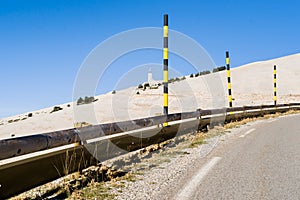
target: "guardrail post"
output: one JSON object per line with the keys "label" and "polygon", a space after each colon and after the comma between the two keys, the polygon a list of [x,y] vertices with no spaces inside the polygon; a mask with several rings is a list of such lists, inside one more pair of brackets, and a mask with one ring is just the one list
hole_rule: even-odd
{"label": "guardrail post", "polygon": [[[164,63],[163,74],[164,77],[163,82],[163,99],[164,97],[163,103],[164,115],[167,116],[168,114],[168,16],[166,13],[164,16],[164,23],[163,30],[164,34],[163,55],[163,65]],[[162,125],[164,126],[168,126],[168,123],[166,122]]]}
{"label": "guardrail post", "polygon": [[[226,64],[227,72],[228,88],[228,96],[229,108],[232,108],[232,98],[231,83],[230,67],[230,62],[229,53],[230,52],[226,51]],[[232,114],[232,112],[229,113]]]}
{"label": "guardrail post", "polygon": [[278,105],[277,104],[277,83],[276,76],[277,70],[276,69],[276,65],[274,65],[274,106]]}
{"label": "guardrail post", "polygon": [[201,109],[197,109],[196,111],[198,112],[197,119],[200,120],[201,120]]}

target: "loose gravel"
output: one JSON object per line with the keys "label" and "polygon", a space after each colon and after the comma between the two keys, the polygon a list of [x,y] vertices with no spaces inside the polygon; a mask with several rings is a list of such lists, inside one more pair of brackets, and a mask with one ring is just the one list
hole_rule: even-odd
{"label": "loose gravel", "polygon": [[[117,195],[116,198],[120,200],[127,199],[168,199],[170,192],[174,192],[174,188],[178,188],[178,180],[187,175],[187,169],[191,168],[192,164],[202,159],[207,155],[220,143],[225,142],[232,135],[237,133],[237,131],[225,131],[225,129],[220,127],[209,131],[208,135],[213,136],[205,139],[205,143],[195,148],[189,148],[191,141],[189,140],[185,140],[174,147],[161,150],[152,154],[151,158],[143,160],[138,164],[129,166],[130,170],[136,172],[136,182],[125,182],[125,186],[120,190],[112,187],[109,193]],[[145,169],[140,166],[152,166]]]}
{"label": "loose gravel", "polygon": [[[205,161],[205,157],[219,144],[228,142],[230,137],[245,131],[251,124],[260,123],[259,121],[254,121],[228,130],[223,127],[216,127],[205,133],[205,139],[203,144],[191,148],[192,141],[199,135],[204,133],[192,133],[163,142],[159,144],[155,144],[140,150],[103,162],[102,164],[112,170],[119,170],[128,172],[128,176],[113,179],[102,184],[106,190],[100,194],[110,197],[105,199],[158,199],[168,199],[176,193],[180,187],[180,181],[188,176],[191,169],[195,168],[195,163]],[[36,199],[37,194],[42,194],[41,189],[45,188],[48,190],[49,187],[66,182],[67,177],[59,179],[45,186],[39,187],[18,196],[13,199],[23,199],[26,197],[29,199]],[[90,199],[91,196],[84,194],[81,190],[76,191],[67,199]],[[91,190],[97,190],[97,186],[91,184]],[[94,194],[93,199],[103,199]],[[88,189],[89,185],[85,188]]]}

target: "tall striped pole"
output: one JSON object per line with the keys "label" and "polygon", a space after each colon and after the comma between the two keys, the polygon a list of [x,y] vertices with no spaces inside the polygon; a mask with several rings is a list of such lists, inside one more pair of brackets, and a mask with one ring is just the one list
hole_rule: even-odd
{"label": "tall striped pole", "polygon": [[277,103],[277,85],[276,82],[277,84],[276,75],[276,65],[274,65],[274,104],[276,107]]}
{"label": "tall striped pole", "polygon": [[[164,25],[163,30],[164,34],[163,55],[163,66],[164,64],[163,73],[163,78],[164,76],[163,83],[163,96],[164,100],[163,103],[164,115],[168,115],[168,16],[166,13],[164,16]],[[168,126],[168,123],[166,122],[162,125],[164,126]]]}
{"label": "tall striped pole", "polygon": [[232,98],[231,83],[230,68],[230,62],[229,53],[230,52],[226,51],[226,62],[227,72],[228,88],[228,97],[229,107],[232,108]]}

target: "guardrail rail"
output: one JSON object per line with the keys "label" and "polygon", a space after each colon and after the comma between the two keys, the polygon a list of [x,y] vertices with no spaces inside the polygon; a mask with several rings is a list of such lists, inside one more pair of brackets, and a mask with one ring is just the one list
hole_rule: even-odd
{"label": "guardrail rail", "polygon": [[[250,106],[238,107],[219,109],[203,110],[199,109],[193,112],[187,112],[170,114],[166,116],[158,116],[134,120],[95,125],[86,127],[70,129],[1,140],[0,141],[0,199],[5,199],[73,172],[79,171],[89,166],[97,164],[97,159],[104,160],[141,148],[170,139],[178,135],[184,134],[194,130],[200,130],[205,128],[210,125],[225,123],[251,117],[261,116],[278,112],[286,112],[292,110],[300,110],[300,103],[291,103],[289,104]],[[171,122],[168,127],[159,126],[166,122]],[[94,152],[93,155],[89,152]]]}

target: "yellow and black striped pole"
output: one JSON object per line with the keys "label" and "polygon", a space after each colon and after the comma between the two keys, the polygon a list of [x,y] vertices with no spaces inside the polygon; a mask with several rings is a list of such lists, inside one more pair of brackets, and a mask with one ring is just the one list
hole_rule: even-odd
{"label": "yellow and black striped pole", "polygon": [[277,85],[276,82],[277,84],[276,75],[276,65],[274,65],[274,104],[276,107],[277,103]]}
{"label": "yellow and black striped pole", "polygon": [[230,62],[229,53],[230,52],[226,51],[226,62],[227,72],[228,88],[228,97],[229,107],[232,108],[232,98],[231,83],[230,68]]}
{"label": "yellow and black striped pole", "polygon": [[[164,16],[164,25],[163,30],[164,34],[163,49],[163,66],[164,64],[163,71],[163,78],[164,76],[163,83],[163,99],[164,97],[163,103],[164,115],[168,115],[168,16],[166,13]],[[162,125],[167,126],[168,126],[168,123],[166,122]]]}

